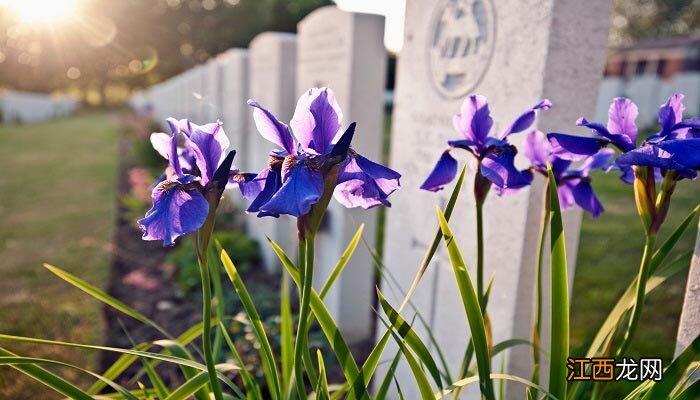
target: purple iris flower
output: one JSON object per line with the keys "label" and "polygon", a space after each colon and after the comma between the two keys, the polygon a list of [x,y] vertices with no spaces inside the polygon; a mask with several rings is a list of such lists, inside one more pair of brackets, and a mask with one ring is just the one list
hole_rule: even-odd
{"label": "purple iris flower", "polygon": [[541,101],[521,115],[498,136],[489,136],[493,123],[486,98],[479,95],[471,95],[463,102],[460,113],[454,116],[453,121],[454,128],[464,137],[461,139],[448,141],[449,148],[442,154],[435,167],[421,186],[423,190],[436,191],[441,190],[456,177],[459,162],[449,153],[455,148],[467,150],[476,158],[480,174],[495,185],[499,194],[503,194],[515,191],[530,184],[533,177],[529,170],[519,171],[514,164],[517,149],[507,141],[508,136],[528,129],[534,122],[538,110],[551,108],[551,103],[546,99]]}
{"label": "purple iris flower", "polygon": [[[151,140],[157,151],[167,159],[169,164],[163,177],[152,190],[153,206],[138,223],[142,231],[144,240],[162,240],[165,246],[172,246],[176,238],[199,229],[204,223],[211,207],[216,207],[222,192],[228,182],[235,152],[231,151],[226,155],[229,142],[219,122],[200,126],[170,118],[167,121],[172,133],[166,142],[162,133],[153,134]],[[178,138],[182,132],[184,139],[185,147],[178,147]]]}
{"label": "purple iris flower", "polygon": [[257,212],[259,217],[286,214],[298,217],[308,214],[324,193],[324,180],[329,171],[337,169],[338,177],[333,193],[338,202],[349,208],[355,207],[370,208],[381,204],[391,206],[387,199],[399,186],[400,174],[388,168],[364,158],[349,147],[356,124],[351,124],[346,131],[341,130],[342,112],[332,91],[326,87],[310,89],[300,97],[290,124],[292,129],[255,101],[249,100],[248,104],[254,108],[254,120],[260,135],[280,147],[269,153],[268,167],[250,180],[248,198],[252,200],[247,212]]}
{"label": "purple iris flower", "polygon": [[552,151],[552,147],[545,134],[537,130],[533,130],[527,134],[523,150],[524,155],[531,161],[533,170],[547,176],[547,163],[550,163],[557,186],[560,205],[563,210],[570,209],[576,204],[583,209],[589,212],[594,218],[605,210],[592,189],[589,173],[594,170],[608,170],[615,151],[611,149],[602,149],[595,154],[585,159],[581,165],[575,168],[571,167],[572,161],[559,158]]}
{"label": "purple iris flower", "polygon": [[697,145],[693,141],[700,137],[700,117],[682,120],[684,108],[682,102],[683,94],[674,94],[659,108],[658,119],[662,130],[645,140],[639,148],[636,144],[638,130],[635,121],[638,114],[637,106],[629,99],[620,97],[613,100],[609,110],[607,127],[599,123],[591,123],[582,118],[576,123],[591,128],[596,137],[581,137],[558,133],[550,133],[548,137],[555,155],[563,159],[574,160],[584,159],[596,153],[603,147],[612,145],[623,153],[615,162],[614,167],[622,171],[621,180],[630,184],[634,181],[633,165],[653,167],[655,175],[660,176],[664,170],[678,170],[681,177],[692,178],[696,175],[695,171],[700,166],[696,158]]}

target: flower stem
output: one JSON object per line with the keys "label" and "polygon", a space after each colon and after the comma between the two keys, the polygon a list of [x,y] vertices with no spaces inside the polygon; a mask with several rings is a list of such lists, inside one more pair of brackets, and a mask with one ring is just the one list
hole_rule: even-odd
{"label": "flower stem", "polygon": [[[548,228],[550,221],[550,205],[548,189],[546,185],[544,195],[545,193],[543,216],[539,244],[535,280],[536,285],[535,292],[535,302],[532,332],[533,362],[533,373],[531,381],[537,383],[539,379],[540,353],[540,343],[543,295],[542,274],[544,257]],[[528,390],[533,398],[537,398],[537,390],[530,388]]]}
{"label": "flower stem", "polygon": [[303,357],[308,345],[307,340],[307,330],[308,316],[310,309],[309,305],[310,301],[313,279],[314,257],[314,248],[315,234],[307,231],[304,236],[305,245],[304,252],[304,261],[300,267],[302,282],[297,335],[294,348],[294,371],[297,390],[300,398],[303,399],[307,398],[303,376]]}
{"label": "flower stem", "polygon": [[211,341],[211,305],[212,301],[211,284],[208,262],[208,250],[210,233],[207,235],[197,236],[202,238],[200,244],[198,257],[202,283],[203,295],[203,328],[202,337],[204,357],[211,386],[216,400],[223,400],[223,395],[221,387],[217,377]]}
{"label": "flower stem", "polygon": [[483,274],[484,276],[484,248],[483,225],[483,203],[477,199],[476,206],[477,248],[477,270],[476,274],[477,286],[477,294],[483,313],[485,312],[484,291]]}
{"label": "flower stem", "polygon": [[650,265],[654,248],[656,238],[656,234],[647,234],[644,249],[643,255],[637,280],[636,298],[630,321],[621,345],[617,353],[617,357],[623,355],[628,349],[631,343],[641,316],[642,311],[645,298],[646,286],[648,278]]}

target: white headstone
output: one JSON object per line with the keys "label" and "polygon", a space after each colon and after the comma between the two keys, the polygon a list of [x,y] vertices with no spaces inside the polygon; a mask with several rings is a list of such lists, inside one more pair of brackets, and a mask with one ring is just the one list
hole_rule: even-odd
{"label": "white headstone", "polygon": [[[275,114],[280,120],[288,122],[293,114],[296,102],[295,89],[296,63],[296,35],[290,33],[266,32],[255,37],[249,45],[250,79],[249,93],[250,97]],[[296,259],[296,221],[285,214],[276,219],[267,217],[247,222],[248,233],[259,241],[265,268],[270,272],[279,270],[279,260],[268,244],[266,236],[276,241],[292,259]],[[248,170],[257,172],[267,167],[269,152],[276,146],[266,140],[255,130],[252,110],[249,106],[248,113],[250,134],[246,152],[240,157],[245,159]]]}
{"label": "white headstone", "polygon": [[[384,16],[344,12],[332,5],[315,10],[298,24],[298,39],[297,94],[300,95],[310,88],[326,86],[332,89],[343,112],[343,129],[352,122],[357,122],[357,129],[353,141],[353,148],[369,159],[380,162],[383,132],[384,98],[387,56],[383,41],[384,33]],[[346,340],[353,342],[371,337],[374,314],[371,308],[374,294],[374,264],[371,252],[361,243],[325,301]],[[375,248],[377,210],[347,209],[333,200],[325,217],[322,230],[317,234],[315,285],[319,288],[329,275],[360,224],[365,224],[364,237],[369,245]]]}
{"label": "white headstone", "polygon": [[248,136],[255,134],[248,129],[248,122],[251,111],[246,102],[250,96],[248,88],[249,81],[248,66],[248,49],[233,48],[216,57],[221,66],[221,82],[220,117],[224,124],[224,128],[231,142],[231,147],[240,152],[234,162],[241,170],[248,171],[248,165],[246,164],[247,154]]}
{"label": "white headstone", "polygon": [[[592,114],[603,69],[611,4],[603,0],[583,2],[571,0],[528,1],[514,0],[409,0],[407,4],[404,43],[398,62],[398,75],[392,131],[391,167],[403,174],[403,194],[394,198],[394,207],[389,211],[384,262],[389,273],[395,277],[404,292],[408,289],[437,227],[434,204],[445,206],[452,186],[437,194],[417,190],[446,146],[446,140],[460,138],[452,126],[452,119],[467,94],[477,93],[487,96],[494,119],[494,132],[500,132],[522,112],[546,97],[554,103],[554,110],[539,114],[538,130],[572,131],[577,116]],[[488,307],[492,323],[494,344],[513,337],[530,338],[534,272],[543,198],[543,178],[537,177],[535,185],[516,194],[500,198],[491,193],[485,205],[485,280],[494,274],[495,280]],[[451,266],[442,243],[412,299],[429,325],[445,355],[453,376],[457,374],[470,336]],[[472,197],[473,177],[470,173],[450,223],[473,278],[475,273],[476,255],[474,202]],[[506,354],[506,371],[528,378],[532,355],[525,351]],[[580,213],[568,214],[569,263],[573,268]],[[416,398],[418,394],[405,364],[398,369],[398,378],[406,398]],[[390,289],[391,283],[385,281],[382,285],[391,302],[398,306],[404,297]],[[514,144],[521,144],[524,134],[512,136]],[[512,398],[522,398],[522,391],[510,390]],[[463,166],[468,156],[466,152],[457,153]],[[445,51],[447,43],[453,43],[452,52]],[[520,168],[528,164],[518,159]],[[406,320],[413,320],[406,311]]]}
{"label": "white headstone", "polygon": [[208,61],[204,66],[204,76],[203,105],[204,122],[209,123],[222,118],[222,113],[221,100],[223,95],[222,74],[222,65],[218,59],[215,58]]}
{"label": "white headstone", "polygon": [[676,348],[676,355],[680,354],[683,350],[691,344],[694,339],[700,335],[700,228],[699,230],[694,253],[692,259],[686,289],[684,302],[679,324],[678,334]]}

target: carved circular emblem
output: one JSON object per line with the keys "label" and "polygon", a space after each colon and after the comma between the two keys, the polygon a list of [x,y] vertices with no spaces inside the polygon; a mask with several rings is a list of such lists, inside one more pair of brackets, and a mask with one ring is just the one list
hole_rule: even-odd
{"label": "carved circular emblem", "polygon": [[428,69],[430,73],[432,82],[440,94],[448,98],[454,98],[463,96],[473,89],[482,79],[489,65],[492,56],[495,39],[495,22],[494,9],[490,0],[441,0],[432,18],[428,38]]}

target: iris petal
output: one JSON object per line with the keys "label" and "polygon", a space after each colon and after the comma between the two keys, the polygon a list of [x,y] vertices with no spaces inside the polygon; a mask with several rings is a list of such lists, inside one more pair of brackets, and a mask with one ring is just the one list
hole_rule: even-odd
{"label": "iris petal", "polygon": [[594,218],[599,216],[604,210],[602,205],[596,196],[589,181],[585,180],[581,180],[573,183],[572,191],[573,197],[577,205],[591,214]]}
{"label": "iris petal", "polygon": [[355,155],[344,164],[338,177],[337,185],[334,191],[334,196],[338,202],[349,208],[360,207],[366,209],[380,205],[390,206],[391,204],[386,200],[389,195],[399,188],[399,182],[400,174],[388,168],[373,162],[359,155]]}
{"label": "iris petal", "polygon": [[672,132],[674,127],[677,123],[681,122],[683,113],[685,108],[682,102],[685,95],[677,93],[668,98],[666,102],[659,108],[658,115],[658,121],[661,127],[661,135],[665,136]]}
{"label": "iris petal", "polygon": [[431,173],[420,187],[421,189],[435,192],[441,190],[454,179],[457,173],[458,165],[457,161],[452,157],[448,151],[444,151]]}
{"label": "iris petal", "polygon": [[196,164],[200,171],[203,185],[206,185],[213,177],[225,154],[225,150],[229,147],[230,143],[228,138],[224,132],[221,123],[217,122],[200,126],[196,126],[186,139],[187,146],[194,153]]}
{"label": "iris petal", "polygon": [[548,133],[547,137],[552,147],[552,155],[562,159],[573,161],[579,161],[591,156],[596,153],[607,144],[605,141],[597,138],[576,136],[558,133]]}
{"label": "iris petal", "polygon": [[280,121],[269,111],[256,102],[249,99],[247,104],[255,108],[253,114],[255,124],[257,129],[262,136],[269,141],[278,145],[290,154],[296,154],[294,146],[294,141],[287,125]]}
{"label": "iris petal", "polygon": [[246,212],[251,213],[259,212],[258,217],[267,216],[279,217],[279,214],[271,213],[262,213],[260,208],[264,205],[275,195],[282,185],[280,173],[266,169],[256,176],[262,180],[264,176],[264,184],[261,190],[249,206]]}
{"label": "iris petal", "polygon": [[664,169],[678,171],[682,177],[691,179],[695,178],[697,174],[695,170],[700,169],[700,139],[688,139],[684,140],[674,140],[664,141],[657,144],[648,144],[622,155],[616,160],[616,164],[620,167],[630,167],[634,165],[641,166],[649,166]]}
{"label": "iris petal", "polygon": [[300,162],[292,168],[290,173],[280,188],[269,201],[259,208],[261,211],[275,214],[287,214],[296,217],[300,217],[307,214],[315,203],[317,203],[323,193],[324,187],[323,176],[317,171],[310,168],[302,162]]}
{"label": "iris petal", "polygon": [[172,246],[177,237],[190,233],[200,228],[206,220],[209,206],[202,194],[197,188],[190,188],[186,187],[197,179],[189,174],[161,182],[152,191],[153,205],[143,218],[137,222],[143,233],[143,240],[162,240],[165,246]]}
{"label": "iris petal", "polygon": [[341,127],[340,123],[343,115],[332,90],[325,88],[312,88],[302,95],[298,101],[295,112],[290,124],[299,142],[304,149],[311,150],[317,154],[324,154],[328,152]]}
{"label": "iris petal", "polygon": [[545,166],[551,153],[551,146],[546,136],[543,132],[537,130],[533,130],[526,135],[523,150],[523,154],[535,165],[541,167]]}
{"label": "iris petal", "polygon": [[635,122],[639,113],[636,104],[629,99],[623,97],[619,97],[614,99],[608,111],[608,117],[607,128],[611,135],[611,139],[624,151],[628,151],[635,147],[637,138],[638,130]]}
{"label": "iris petal", "polygon": [[552,107],[552,103],[547,99],[543,99],[537,104],[522,114],[501,134],[500,138],[502,139],[513,133],[517,133],[525,130],[529,128],[534,123],[536,116],[536,112],[541,109],[546,110]]}
{"label": "iris petal", "polygon": [[453,124],[456,130],[462,134],[464,138],[473,142],[477,146],[483,146],[493,124],[486,97],[477,95],[471,95],[466,98],[463,103],[459,114],[455,115],[453,119]]}
{"label": "iris petal", "polygon": [[514,162],[516,151],[514,147],[510,147],[501,149],[491,154],[482,160],[480,171],[484,177],[493,183],[500,194],[512,193],[528,185],[532,182],[533,176],[529,170],[521,171],[515,167]]}

